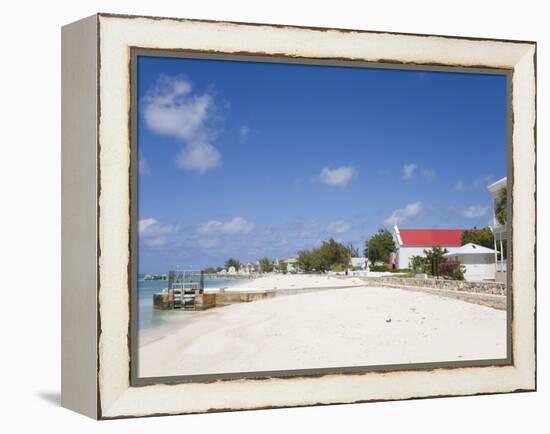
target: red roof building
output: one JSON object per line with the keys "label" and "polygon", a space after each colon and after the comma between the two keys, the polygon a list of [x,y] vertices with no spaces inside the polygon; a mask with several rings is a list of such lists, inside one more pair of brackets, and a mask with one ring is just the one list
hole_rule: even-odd
{"label": "red roof building", "polygon": [[414,246],[431,247],[435,246],[450,247],[461,247],[461,239],[464,229],[401,229],[399,232],[402,246]]}
{"label": "red roof building", "polygon": [[394,237],[397,247],[397,251],[390,260],[391,265],[397,268],[408,268],[411,258],[418,255],[423,256],[423,250],[438,247],[446,248],[450,251],[461,246],[462,233],[467,229],[399,229],[396,225],[394,228]]}

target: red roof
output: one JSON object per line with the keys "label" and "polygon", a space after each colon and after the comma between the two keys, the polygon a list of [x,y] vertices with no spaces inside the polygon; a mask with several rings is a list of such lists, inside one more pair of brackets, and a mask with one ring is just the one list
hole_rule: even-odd
{"label": "red roof", "polygon": [[404,246],[420,246],[431,247],[435,246],[456,247],[462,246],[461,239],[462,233],[466,230],[462,229],[400,229],[399,232],[403,245]]}

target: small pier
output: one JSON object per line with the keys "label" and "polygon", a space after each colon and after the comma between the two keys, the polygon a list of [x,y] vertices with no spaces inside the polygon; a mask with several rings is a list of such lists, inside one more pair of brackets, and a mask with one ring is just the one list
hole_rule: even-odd
{"label": "small pier", "polygon": [[154,307],[158,309],[174,309],[195,310],[202,307],[202,295],[204,295],[204,273],[196,270],[172,270],[168,272],[167,287],[162,292],[154,294]]}
{"label": "small pier", "polygon": [[204,310],[216,307],[226,306],[231,304],[248,302],[275,297],[275,291],[232,291],[226,292],[223,288],[216,292],[204,293],[204,285],[206,274],[201,271],[193,270],[170,270],[167,276],[167,287],[164,291],[153,294],[154,308],[164,310]]}

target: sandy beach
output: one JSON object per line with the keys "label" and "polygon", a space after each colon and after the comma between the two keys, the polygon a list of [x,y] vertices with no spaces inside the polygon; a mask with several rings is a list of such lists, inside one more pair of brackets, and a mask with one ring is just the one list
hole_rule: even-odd
{"label": "sandy beach", "polygon": [[308,292],[216,308],[200,312],[183,312],[163,328],[144,332],[140,335],[139,364],[140,376],[164,376],[334,367],[504,358],[506,354],[506,312],[437,295],[386,287],[364,286],[360,279],[301,275],[289,279],[284,276],[269,276],[248,282],[231,290],[266,290],[316,286],[328,289],[317,292]]}

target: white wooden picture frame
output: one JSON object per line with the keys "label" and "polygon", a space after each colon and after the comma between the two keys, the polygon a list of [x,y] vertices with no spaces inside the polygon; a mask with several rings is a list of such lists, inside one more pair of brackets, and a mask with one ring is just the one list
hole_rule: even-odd
{"label": "white wooden picture frame", "polygon": [[[536,52],[535,42],[513,41],[331,29],[98,14],[65,26],[62,32],[62,220],[62,405],[92,418],[101,419],[377,401],[531,391],[536,389]],[[142,49],[215,55],[289,58],[292,62],[363,62],[387,67],[499,69],[510,76],[509,186],[513,252],[509,266],[510,355],[505,363],[480,365],[432,366],[392,369],[361,370],[280,377],[244,378],[139,384],[132,381],[131,303],[132,247],[132,186],[135,163],[131,148],[131,62],[134,49]]]}

